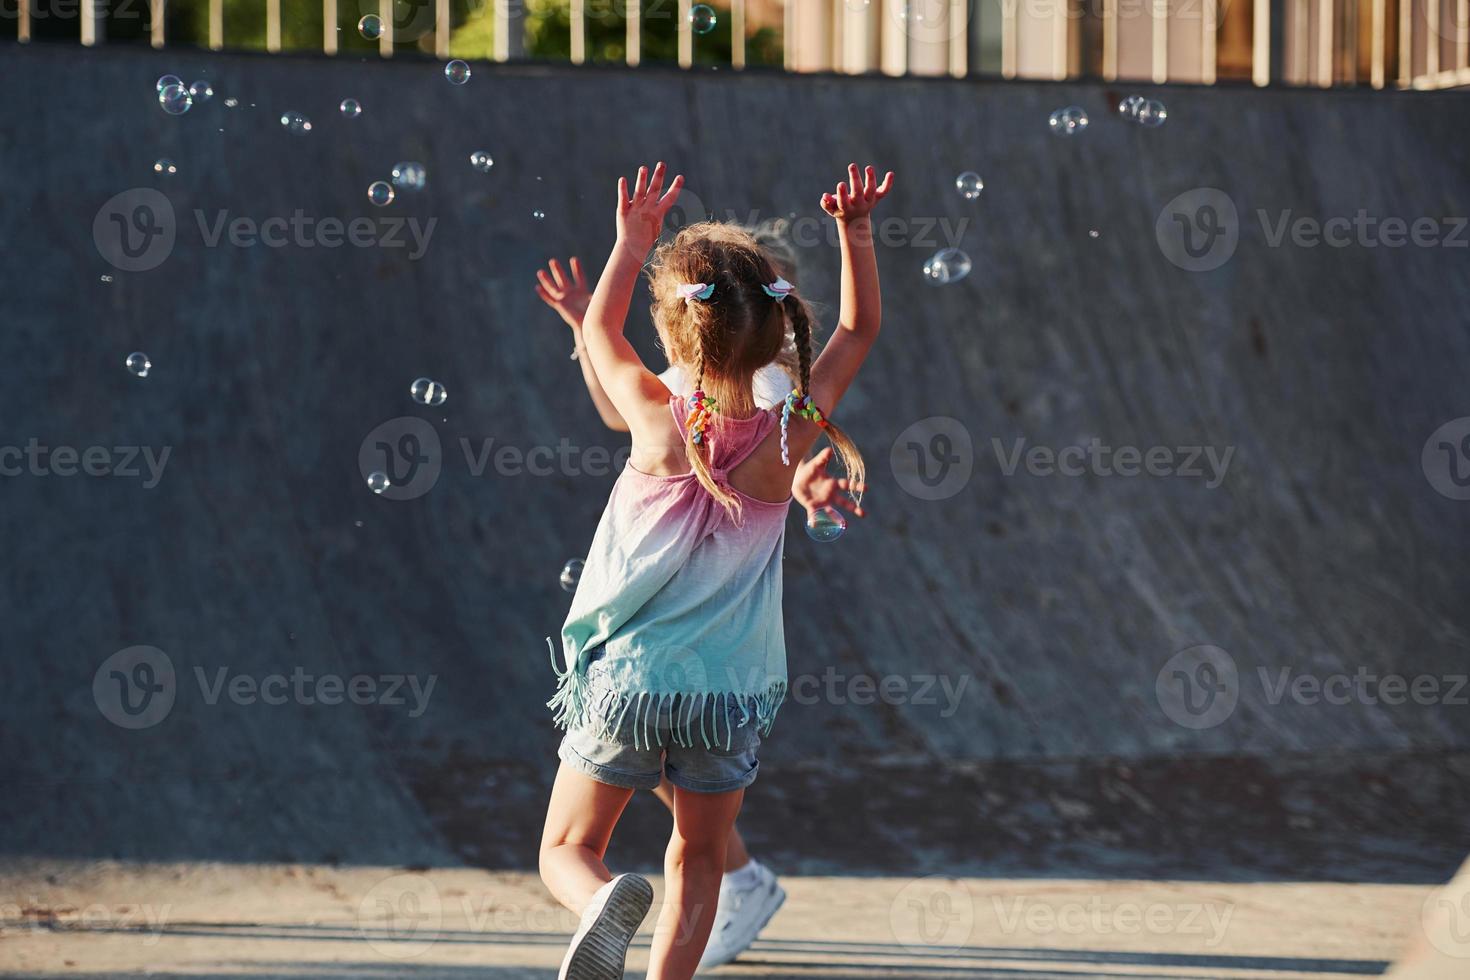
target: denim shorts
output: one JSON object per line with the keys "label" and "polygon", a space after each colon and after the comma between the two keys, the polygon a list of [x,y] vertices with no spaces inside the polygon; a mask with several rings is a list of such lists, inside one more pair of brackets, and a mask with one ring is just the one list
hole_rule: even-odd
{"label": "denim shorts", "polygon": [[[598,733],[586,728],[572,728],[563,738],[557,755],[570,767],[602,783],[632,789],[655,789],[665,774],[671,784],[689,792],[720,793],[743,789],[755,782],[758,766],[757,754],[762,740],[754,717],[741,725],[742,713],[732,706],[719,720],[705,711],[706,731],[713,733],[708,748],[696,725],[693,739],[675,737],[674,721],[687,715],[687,706],[677,698],[665,701],[648,719],[638,718],[636,733],[632,712],[628,712],[616,732]],[[589,668],[589,682],[594,691],[605,693],[595,661]]]}

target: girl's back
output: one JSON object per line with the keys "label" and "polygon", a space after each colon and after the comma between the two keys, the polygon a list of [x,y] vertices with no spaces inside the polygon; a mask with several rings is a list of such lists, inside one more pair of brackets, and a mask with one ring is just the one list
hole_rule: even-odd
{"label": "girl's back", "polygon": [[[649,474],[630,463],[618,479],[595,536],[562,636],[563,655],[573,669],[560,675],[557,722],[615,735],[631,701],[654,719],[675,700],[707,699],[739,710],[740,721],[754,721],[762,733],[768,731],[786,691],[786,662],[781,610],[781,565],[788,500],[761,500],[731,486],[730,474],[775,435],[779,423],[775,412],[765,410],[744,419],[721,417],[708,429],[709,475],[742,501],[738,518],[713,498],[692,470],[666,475]],[[684,431],[691,410],[685,398],[669,397],[671,437]],[[691,702],[676,737],[689,741],[703,714]],[[600,689],[593,692],[585,682],[594,659]]]}

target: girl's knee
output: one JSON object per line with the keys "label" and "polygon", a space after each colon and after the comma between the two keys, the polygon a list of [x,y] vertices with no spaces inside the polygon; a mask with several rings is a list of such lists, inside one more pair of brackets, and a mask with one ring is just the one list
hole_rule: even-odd
{"label": "girl's knee", "polygon": [[726,852],[726,844],[725,840],[703,839],[692,840],[676,835],[671,839],[668,851],[668,858],[671,865],[677,868],[687,868],[693,870],[704,870],[723,871]]}

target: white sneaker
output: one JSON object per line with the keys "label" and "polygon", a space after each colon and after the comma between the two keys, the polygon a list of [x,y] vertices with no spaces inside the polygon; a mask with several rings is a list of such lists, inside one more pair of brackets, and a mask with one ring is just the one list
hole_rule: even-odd
{"label": "white sneaker", "polygon": [[784,903],[786,894],[771,871],[752,859],[755,881],[743,888],[730,886],[728,877],[722,882],[718,904],[709,941],[698,968],[702,972],[729,963],[752,945],[760,933]]}
{"label": "white sneaker", "polygon": [[559,980],[622,980],[627,949],[652,904],[654,890],[646,879],[635,873],[616,876],[598,891],[582,914],[580,926],[571,943],[558,976]]}

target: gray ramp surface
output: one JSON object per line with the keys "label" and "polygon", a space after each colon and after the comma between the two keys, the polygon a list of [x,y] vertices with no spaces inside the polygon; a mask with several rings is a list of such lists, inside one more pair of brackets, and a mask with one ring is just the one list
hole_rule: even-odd
{"label": "gray ramp surface", "polygon": [[[583,395],[568,333],[531,293],[535,268],[574,251],[596,272],[611,242],[614,179],[660,157],[688,175],[691,212],[791,221],[803,290],[835,321],[839,262],[817,200],[853,159],[895,169],[898,188],[883,206],[884,334],[838,417],[868,455],[871,516],[830,546],[809,541],[793,515],[785,558],[787,639],[801,697],[782,712],[746,809],[754,842],[816,870],[1033,866],[1191,873],[1330,874],[1350,858],[1379,877],[1440,875],[1462,850],[1467,708],[1445,695],[1466,668],[1470,503],[1453,498],[1464,459],[1425,445],[1441,425],[1470,414],[1467,249],[1451,218],[1470,213],[1470,103],[1458,95],[1164,88],[1170,122],[1156,131],[1122,123],[1110,108],[1127,88],[477,65],[467,86],[447,85],[438,64],[33,46],[0,57],[2,113],[0,412],[6,444],[170,453],[155,486],[140,453],[137,477],[21,473],[0,480],[5,572],[0,853],[21,856],[531,866],[557,739],[544,704],[554,688],[545,646],[569,605],[557,573],[589,541],[613,478],[598,462],[620,447]],[[122,272],[103,258],[109,199],[151,188],[166,198],[175,242],[156,268]],[[120,683],[103,661],[136,644],[164,651],[176,699],[158,724],[132,731],[107,717]],[[1443,219],[1439,247],[1300,244],[1279,223],[1358,215]],[[1204,221],[1205,188],[1229,197],[1234,254],[1207,272],[1180,268],[1159,244],[1184,221]],[[1280,692],[1285,679],[1394,674],[1443,682],[1433,704],[1352,694],[1341,704]],[[1167,450],[1167,475],[1049,472],[1025,453],[1093,445]],[[374,497],[359,466],[379,442],[423,456],[428,491],[408,501]],[[372,705],[251,697],[252,686],[297,674],[371,683]],[[212,79],[216,98],[175,119],[158,109],[152,81],[163,72]],[[426,164],[427,188],[377,209],[364,191],[400,160]],[[1170,684],[1227,682],[1234,709],[1202,728],[1181,704],[1213,710]],[[969,252],[973,274],[937,289],[920,274],[926,257],[949,243]],[[327,247],[295,225],[364,218],[376,245]],[[654,864],[664,819],[641,802],[630,848]],[[232,244],[232,222],[274,219],[284,246]],[[1093,124],[1073,140],[1048,133],[1050,110],[1083,105]],[[407,397],[421,374],[447,385],[448,403],[430,410]],[[628,329],[652,360],[658,356],[641,298]],[[987,184],[975,203],[955,193],[954,176],[973,168]],[[1204,645],[1219,659],[1167,668],[1175,654]],[[122,367],[134,349],[154,362],[142,381]],[[283,111],[309,115],[309,135],[283,130]],[[468,166],[480,148],[495,157],[489,175]],[[355,121],[335,110],[350,95],[365,106]]]}

